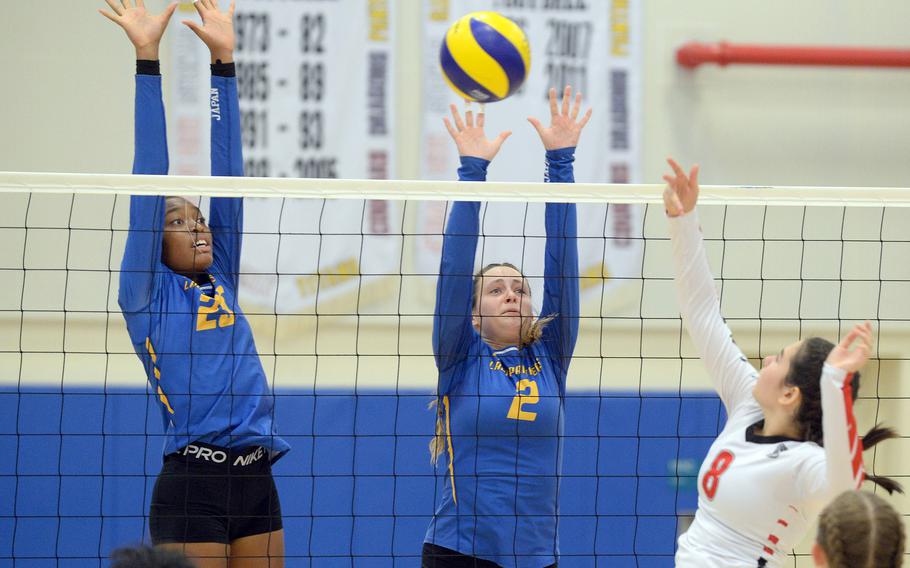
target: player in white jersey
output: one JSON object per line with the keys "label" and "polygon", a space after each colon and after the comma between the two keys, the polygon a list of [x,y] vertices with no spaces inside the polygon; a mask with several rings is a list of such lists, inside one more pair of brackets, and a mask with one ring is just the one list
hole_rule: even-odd
{"label": "player in white jersey", "polygon": [[705,252],[695,207],[698,194],[697,165],[688,176],[674,160],[668,160],[675,174],[663,177],[669,183],[663,195],[669,222],[680,308],[683,320],[727,412],[728,422],[709,450],[698,474],[698,507],[692,527],[679,538],[676,559],[677,568],[747,568],[780,566],[823,507],[844,491],[856,489],[867,478],[892,491],[901,487],[894,481],[864,474],[862,450],[896,434],[890,429],[875,427],[861,440],[857,435],[852,403],[858,388],[858,373],[872,350],[872,329],[869,322],[855,326],[837,346],[821,338],[806,339],[787,346],[776,355],[765,357],[761,370],[757,372],[733,340],[730,330],[720,313],[718,297]]}

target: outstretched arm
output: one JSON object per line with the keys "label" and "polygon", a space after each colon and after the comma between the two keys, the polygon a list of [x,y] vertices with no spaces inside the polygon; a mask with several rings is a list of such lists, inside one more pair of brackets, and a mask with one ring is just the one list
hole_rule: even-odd
{"label": "outstretched arm", "polygon": [[[192,20],[182,21],[209,47],[212,64],[210,107],[211,129],[211,172],[213,176],[243,176],[243,163],[239,105],[233,53],[235,38],[233,23],[234,1],[226,11],[219,10],[216,0],[198,0],[194,5],[202,20],[202,25]],[[243,226],[243,198],[213,198],[211,202],[211,226],[214,243],[214,268],[220,275],[229,279],[234,290],[238,289]]]}
{"label": "outstretched arm", "polygon": [[[475,333],[472,322],[473,270],[479,231],[480,202],[454,202],[444,233],[440,271],[438,279],[433,331],[433,347],[439,374],[438,395],[442,396],[449,393],[457,377],[456,368],[466,358]],[[510,133],[504,131],[495,140],[487,140],[483,130],[485,114],[481,113],[475,119],[473,111],[466,112],[463,120],[455,105],[451,105],[452,122],[444,118],[444,124],[455,142],[461,157],[461,166],[458,171],[459,181],[485,181],[488,165]]]}
{"label": "outstretched arm", "polygon": [[720,306],[713,277],[711,273],[695,208],[698,194],[698,166],[693,167],[688,176],[674,160],[668,160],[675,173],[664,177],[668,184],[664,194],[664,201],[669,220],[674,266],[674,275],[681,314],[690,337],[706,366],[715,388],[723,402],[729,416],[742,403],[752,399],[751,391],[757,377],[756,371],[734,341],[731,332],[720,312]]}
{"label": "outstretched arm", "polygon": [[[576,208],[574,204],[558,203],[546,203],[545,223],[547,236],[545,258],[545,285],[542,316],[555,316],[555,320],[544,328],[543,339],[558,350],[561,384],[565,389],[565,382],[578,334],[579,320],[579,299],[577,233]],[[582,118],[578,120],[582,97],[581,93],[576,94],[574,103],[570,108],[571,87],[567,86],[564,91],[561,105],[557,105],[555,89],[551,89],[549,95],[551,122],[550,127],[545,127],[535,118],[528,119],[538,132],[546,149],[546,164],[545,181],[557,183],[574,183],[574,152],[583,129],[591,117],[592,109],[588,110]]]}
{"label": "outstretched arm", "polygon": [[851,331],[829,355],[826,361],[821,379],[822,417],[823,437],[826,456],[826,465],[829,494],[831,498],[846,490],[858,489],[864,478],[862,455],[862,443],[858,435],[856,420],[854,415],[851,382],[855,373],[865,364],[872,350],[873,337],[871,323],[865,322],[854,327]]}
{"label": "outstretched arm", "polygon": [[[479,230],[480,202],[453,202],[444,234],[434,313],[433,348],[439,374],[438,395],[442,396],[449,393],[457,377],[456,369],[466,358],[475,333],[472,324],[473,269]],[[482,164],[472,164],[469,157],[461,170],[484,169]],[[482,179],[461,179],[465,181],[482,181]]]}
{"label": "outstretched arm", "polygon": [[872,350],[872,329],[869,321],[855,326],[847,336],[830,353],[824,365],[820,379],[822,412],[823,443],[825,455],[824,462],[818,460],[800,472],[798,479],[803,495],[820,509],[844,491],[859,489],[865,477],[862,455],[862,441],[858,435],[856,421],[853,411],[852,384],[857,370],[863,366]]}
{"label": "outstretched arm", "polygon": [[[128,0],[105,0],[114,13],[98,10],[122,28],[136,49],[137,65],[135,102],[135,148],[133,174],[167,175],[168,160],[165,118],[161,89],[161,80],[158,62],[158,51],[161,38],[177,4],[171,4],[159,15],[150,14],[145,9],[143,0],[136,0],[135,6]],[[121,267],[118,301],[124,311],[137,311],[146,307],[151,300],[156,272],[160,270],[162,235],[165,213],[165,198],[160,196],[132,196],[130,203],[130,226]]]}

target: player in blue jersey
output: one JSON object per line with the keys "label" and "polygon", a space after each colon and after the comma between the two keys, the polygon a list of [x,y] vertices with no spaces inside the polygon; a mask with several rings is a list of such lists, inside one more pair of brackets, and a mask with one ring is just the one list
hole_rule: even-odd
{"label": "player in blue jersey", "polygon": [[[444,237],[434,319],[433,344],[438,373],[439,434],[430,447],[434,458],[445,455],[445,489],[425,537],[422,558],[423,568],[479,567],[538,568],[555,565],[558,555],[558,488],[560,471],[566,378],[578,332],[579,296],[575,205],[552,203],[546,204],[545,288],[540,320],[534,318],[528,282],[514,264],[490,264],[474,275],[474,260],[478,240],[480,203],[456,202],[452,206]],[[571,89],[567,87],[559,106],[555,89],[550,92],[551,124],[547,127],[530,118],[546,149],[546,182],[573,182],[574,149],[592,111],[577,120],[582,101],[579,93],[572,104]],[[444,120],[461,156],[460,181],[484,181],[488,165],[510,133],[488,140],[484,133],[484,115],[467,111],[463,119],[452,105],[454,124]]]}
{"label": "player in blue jersey", "polygon": [[[119,301],[132,342],[160,404],[166,430],[163,467],[153,491],[149,524],[154,545],[182,550],[201,567],[283,567],[284,540],[278,496],[270,465],[290,448],[276,433],[273,400],[248,324],[237,302],[244,205],[241,198],[212,198],[210,223],[205,220],[196,206],[181,197],[132,196],[130,204],[130,227],[121,267]],[[158,46],[176,3],[157,16],[147,13],[142,0],[105,0],[113,12],[101,12],[124,29],[137,51],[134,174],[166,175],[169,170],[158,56]],[[184,21],[206,43],[211,53],[211,168],[214,176],[239,176],[243,174],[238,100],[233,60],[233,3],[228,11],[220,11],[216,0],[197,0],[194,4],[203,22]]]}

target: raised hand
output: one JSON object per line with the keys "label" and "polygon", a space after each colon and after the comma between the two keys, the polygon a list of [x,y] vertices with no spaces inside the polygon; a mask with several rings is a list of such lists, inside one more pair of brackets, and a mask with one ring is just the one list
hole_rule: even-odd
{"label": "raised hand", "polygon": [[482,111],[477,114],[476,121],[472,110],[467,110],[463,120],[456,106],[452,104],[450,108],[454,123],[450,122],[448,118],[443,118],[444,124],[455,142],[460,156],[469,156],[492,160],[500,149],[504,141],[511,135],[511,131],[502,132],[494,140],[488,140],[485,135],[484,130],[485,115]]}
{"label": "raised hand", "polygon": [[549,92],[549,100],[551,116],[551,125],[545,128],[539,120],[533,117],[528,117],[528,120],[537,131],[547,151],[577,146],[582,131],[592,115],[592,109],[588,109],[581,121],[577,120],[581,106],[582,95],[579,91],[575,96],[574,104],[570,107],[572,87],[567,85],[564,90],[561,105],[557,105],[556,90],[552,87]]}
{"label": "raised hand", "polygon": [[192,20],[182,20],[183,24],[190,28],[207,46],[210,50],[212,64],[219,60],[223,63],[229,63],[233,61],[233,52],[235,44],[235,37],[233,23],[233,17],[235,9],[235,1],[231,0],[230,5],[227,11],[220,11],[217,0],[195,0],[194,5],[202,20],[202,25]]}
{"label": "raised hand", "polygon": [[[843,340],[830,352],[826,360],[828,364],[851,373],[860,369],[866,362],[872,351],[873,346],[872,325],[867,321],[862,324],[857,324]],[[855,342],[855,346],[851,348]]]}
{"label": "raised hand", "polygon": [[699,188],[698,181],[699,165],[693,165],[688,176],[679,164],[671,158],[667,158],[667,162],[673,170],[674,175],[664,175],[663,178],[668,184],[663,193],[663,198],[667,215],[671,217],[675,217],[692,211],[697,203]]}
{"label": "raised hand", "polygon": [[170,3],[161,14],[153,15],[146,10],[144,0],[135,0],[135,7],[131,0],[105,0],[113,13],[100,9],[100,13],[118,25],[124,30],[136,49],[137,59],[150,60],[157,60],[160,41],[177,6],[176,2]]}

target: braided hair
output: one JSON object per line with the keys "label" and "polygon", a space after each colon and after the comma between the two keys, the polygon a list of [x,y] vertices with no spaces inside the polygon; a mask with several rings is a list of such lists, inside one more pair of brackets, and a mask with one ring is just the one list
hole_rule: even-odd
{"label": "braided hair", "polygon": [[831,568],[898,568],[902,566],[905,537],[904,525],[901,516],[882,498],[872,493],[861,491],[849,491],[842,494],[825,508],[820,515],[816,541],[823,551]]}
{"label": "braided hair", "polygon": [[[801,438],[823,446],[823,436],[821,390],[819,381],[825,361],[835,345],[828,340],[818,337],[813,337],[804,341],[796,355],[791,359],[789,371],[784,380],[786,385],[799,387],[802,398],[795,419]],[[893,429],[877,424],[862,437],[863,451],[867,450],[883,440],[899,437]],[[887,477],[867,474],[866,478],[891,493],[896,491],[903,493],[902,485]],[[860,385],[860,374],[856,371],[852,376],[851,384],[852,398],[856,399]]]}

